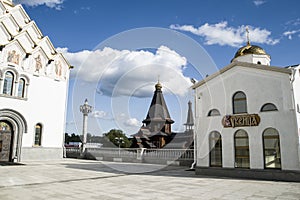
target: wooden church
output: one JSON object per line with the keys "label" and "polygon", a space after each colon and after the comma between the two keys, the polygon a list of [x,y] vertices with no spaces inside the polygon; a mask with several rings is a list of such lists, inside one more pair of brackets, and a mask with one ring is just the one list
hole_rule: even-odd
{"label": "wooden church", "polygon": [[193,140],[193,127],[194,123],[193,120],[193,116],[191,106],[191,102],[189,102],[189,108],[188,112],[187,121],[184,125],[186,126],[186,131],[183,133],[173,133],[171,127],[174,122],[171,118],[165,101],[162,92],[162,86],[159,81],[155,86],[155,90],[146,118],[142,121],[143,125],[136,134],[133,135],[134,138],[132,146],[134,148],[161,148],[165,147],[170,148],[189,148]]}

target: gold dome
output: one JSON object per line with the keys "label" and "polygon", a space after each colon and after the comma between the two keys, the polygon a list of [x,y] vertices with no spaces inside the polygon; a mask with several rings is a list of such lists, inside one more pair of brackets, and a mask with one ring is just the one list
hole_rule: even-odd
{"label": "gold dome", "polygon": [[234,57],[234,58],[238,58],[237,57],[249,54],[264,55],[266,55],[270,57],[265,51],[265,50],[258,46],[254,45],[250,45],[249,41],[246,46],[241,47],[236,53]]}
{"label": "gold dome", "polygon": [[161,90],[162,86],[160,82],[158,80],[158,82],[155,86],[156,90]]}

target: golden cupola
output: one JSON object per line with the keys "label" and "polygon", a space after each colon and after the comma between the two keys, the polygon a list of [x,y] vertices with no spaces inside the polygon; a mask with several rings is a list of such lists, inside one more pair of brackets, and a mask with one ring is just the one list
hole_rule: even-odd
{"label": "golden cupola", "polygon": [[235,54],[234,59],[233,57],[232,61],[247,62],[251,63],[256,64],[270,65],[270,55],[266,53],[266,51],[262,48],[259,46],[250,44],[248,27],[246,30],[247,32],[247,44],[244,46],[238,49],[238,50]]}
{"label": "golden cupola", "polygon": [[266,55],[270,57],[265,51],[264,49],[258,46],[254,45],[250,45],[250,43],[247,43],[247,45],[240,48],[239,48],[234,57],[234,58],[238,58],[237,57],[249,54],[264,55]]}

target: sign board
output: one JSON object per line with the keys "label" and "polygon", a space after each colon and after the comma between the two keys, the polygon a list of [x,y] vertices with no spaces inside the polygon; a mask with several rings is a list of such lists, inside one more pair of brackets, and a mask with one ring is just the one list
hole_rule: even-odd
{"label": "sign board", "polygon": [[244,127],[251,126],[258,126],[260,122],[260,118],[258,114],[244,114],[242,115],[227,115],[223,117],[222,122],[222,123],[225,129],[226,128]]}

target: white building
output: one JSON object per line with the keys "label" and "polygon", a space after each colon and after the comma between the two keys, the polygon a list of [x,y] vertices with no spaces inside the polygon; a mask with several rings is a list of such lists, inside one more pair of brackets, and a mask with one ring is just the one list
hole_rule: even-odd
{"label": "white building", "polygon": [[33,20],[30,19],[21,5],[13,5],[12,0],[1,0],[0,3],[0,161],[13,161],[18,162],[28,160],[55,159],[62,158],[63,154],[63,142],[67,94],[69,74],[69,64],[61,54],[56,51],[48,37],[43,35]]}
{"label": "white building", "polygon": [[292,170],[299,170],[299,156],[300,112],[299,108],[300,100],[300,79],[299,66],[295,66],[286,68],[270,66],[270,56],[260,47],[252,45],[248,41],[247,45],[239,49],[231,63],[216,73],[207,77],[193,86],[195,90],[195,124],[197,163],[196,171],[207,170],[228,170],[234,173],[239,170],[246,171],[238,168],[252,169],[247,171],[271,169]]}
{"label": "white building", "polygon": [[293,85],[293,89],[295,101],[296,116],[297,120],[298,128],[298,134],[300,139],[300,65],[294,65],[294,66],[287,67],[292,70],[291,82]]}

